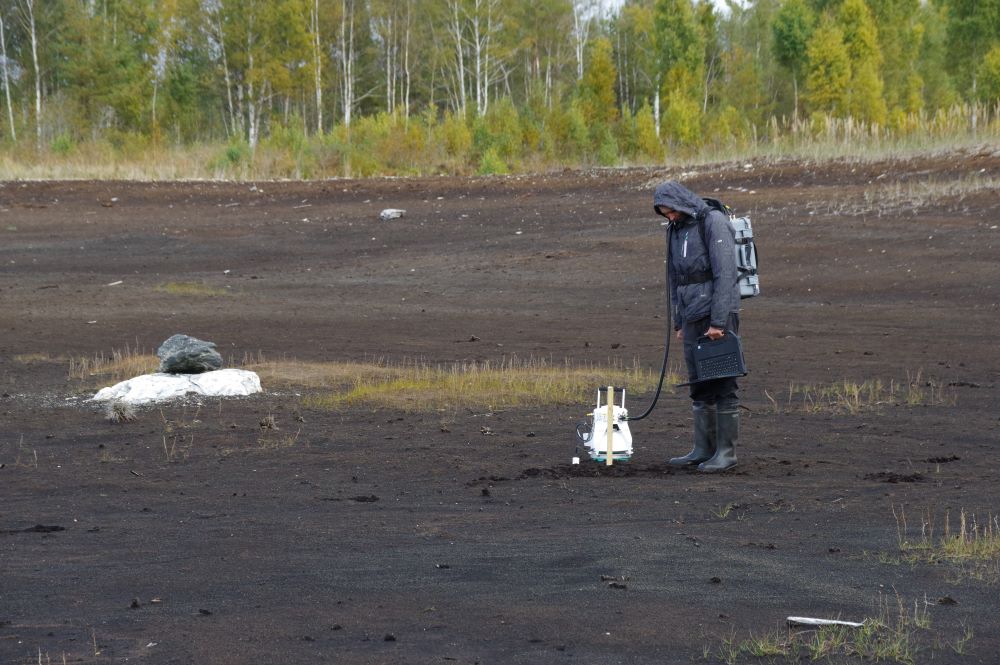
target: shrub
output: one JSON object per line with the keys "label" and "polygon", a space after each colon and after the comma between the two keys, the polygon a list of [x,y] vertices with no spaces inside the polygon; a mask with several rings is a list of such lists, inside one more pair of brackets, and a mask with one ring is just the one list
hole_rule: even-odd
{"label": "shrub", "polygon": [[484,117],[477,119],[474,126],[473,139],[474,150],[478,154],[483,155],[492,148],[502,159],[509,161],[520,157],[523,138],[520,119],[518,112],[509,98],[505,98],[492,105]]}
{"label": "shrub", "polygon": [[663,119],[663,124],[668,140],[678,146],[685,147],[694,147],[698,145],[701,136],[700,117],[700,109],[697,103],[679,93],[670,97]]}
{"label": "shrub", "polygon": [[652,110],[646,102],[636,113],[635,118],[637,151],[640,156],[659,162],[663,159],[664,149],[659,137],[656,133],[655,119]]}
{"label": "shrub", "polygon": [[581,160],[589,153],[590,139],[588,126],[578,99],[573,99],[568,108],[564,111],[556,107],[550,111],[548,123],[550,128],[548,134],[552,137],[555,156],[562,159]]}
{"label": "shrub", "polygon": [[487,175],[506,174],[510,172],[507,164],[500,156],[498,152],[495,148],[491,147],[481,156],[478,172],[479,175]]}
{"label": "shrub", "polygon": [[468,154],[472,146],[472,134],[464,118],[460,115],[447,111],[440,125],[441,137],[447,152],[451,156],[464,156]]}
{"label": "shrub", "polygon": [[75,143],[71,137],[65,134],[62,134],[54,139],[51,145],[51,149],[53,153],[64,157],[70,154],[75,149]]}
{"label": "shrub", "polygon": [[709,118],[705,133],[712,143],[719,146],[741,146],[745,145],[750,133],[748,124],[737,109],[731,105],[725,107],[718,113]]}
{"label": "shrub", "polygon": [[982,101],[989,103],[1000,100],[1000,45],[996,45],[988,52],[979,66],[979,88],[977,93]]}
{"label": "shrub", "polygon": [[595,132],[594,141],[597,147],[597,160],[600,165],[605,166],[611,166],[616,165],[619,161],[619,150],[618,143],[609,127],[603,123],[596,125]]}

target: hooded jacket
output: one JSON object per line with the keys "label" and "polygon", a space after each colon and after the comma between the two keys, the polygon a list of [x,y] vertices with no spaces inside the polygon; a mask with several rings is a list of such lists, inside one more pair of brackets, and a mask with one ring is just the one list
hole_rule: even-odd
{"label": "hooded jacket", "polygon": [[[730,313],[739,311],[740,294],[737,283],[738,275],[735,254],[735,232],[724,213],[711,208],[697,195],[679,183],[670,181],[660,184],[654,192],[654,210],[659,214],[658,206],[662,206],[684,214],[684,218],[670,225],[669,262],[668,267],[671,285],[670,294],[675,329],[680,329],[684,323],[709,317],[710,326],[725,329]],[[698,227],[699,219],[705,219],[704,245]],[[700,282],[710,274],[711,278]]]}

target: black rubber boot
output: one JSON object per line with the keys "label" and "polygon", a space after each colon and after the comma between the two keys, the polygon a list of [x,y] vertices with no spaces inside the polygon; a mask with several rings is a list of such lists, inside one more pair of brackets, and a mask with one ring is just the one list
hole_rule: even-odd
{"label": "black rubber boot", "polygon": [[715,451],[716,427],[716,408],[714,404],[708,404],[704,402],[694,401],[692,410],[694,423],[694,447],[687,455],[670,459],[668,465],[676,467],[685,467],[697,465],[710,459]]}
{"label": "black rubber boot", "polygon": [[716,445],[715,452],[712,458],[700,464],[697,470],[708,473],[715,473],[725,471],[734,467],[737,463],[735,451],[735,444],[739,434],[739,417],[738,402],[719,403],[716,415]]}

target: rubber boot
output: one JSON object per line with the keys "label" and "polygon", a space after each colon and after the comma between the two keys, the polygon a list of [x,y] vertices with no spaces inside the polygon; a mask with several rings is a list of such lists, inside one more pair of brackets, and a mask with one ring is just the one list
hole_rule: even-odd
{"label": "rubber boot", "polygon": [[698,465],[699,472],[714,473],[725,471],[735,466],[737,462],[735,451],[735,443],[738,438],[739,430],[739,417],[738,402],[719,403],[716,415],[716,445],[715,452],[712,458]]}
{"label": "rubber boot", "polygon": [[692,410],[694,423],[694,445],[692,451],[682,457],[671,458],[668,463],[670,466],[679,467],[695,466],[711,458],[715,451],[716,427],[716,408],[714,404],[708,404],[704,402],[694,401]]}

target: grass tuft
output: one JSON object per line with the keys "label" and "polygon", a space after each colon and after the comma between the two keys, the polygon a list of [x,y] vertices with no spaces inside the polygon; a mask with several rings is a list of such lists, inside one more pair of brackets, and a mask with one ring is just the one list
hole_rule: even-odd
{"label": "grass tuft", "polygon": [[880,379],[867,380],[860,383],[846,379],[827,385],[789,383],[784,406],[765,390],[765,395],[775,411],[797,409],[812,413],[844,413],[855,414],[868,411],[875,411],[886,406],[954,405],[956,398],[943,384],[923,378],[922,371],[907,374],[906,380],[891,380],[887,382]]}
{"label": "grass tuft", "polygon": [[[459,362],[441,365],[418,363],[389,364],[381,362],[365,364],[360,363],[332,364],[272,363],[248,367],[276,383],[302,385],[307,382],[315,387],[333,387],[333,391],[307,398],[306,403],[314,408],[337,409],[360,405],[394,408],[412,412],[459,408],[481,408],[494,410],[513,406],[539,406],[559,404],[578,404],[591,398],[596,387],[611,383],[628,386],[629,393],[645,393],[655,388],[659,376],[639,367],[577,367],[567,364],[560,366],[541,360],[523,360],[511,358],[495,362]],[[672,384],[679,380],[675,375],[666,379]]]}
{"label": "grass tuft", "polygon": [[131,422],[135,420],[137,416],[135,407],[132,404],[118,400],[112,400],[107,403],[105,412],[108,420],[113,423],[118,423]]}
{"label": "grass tuft", "polygon": [[159,366],[159,359],[154,355],[145,353],[137,347],[133,348],[127,346],[121,350],[114,350],[108,355],[101,353],[89,358],[70,358],[68,374],[70,379],[82,381],[98,378],[102,381],[120,381],[155,372]]}
{"label": "grass tuft", "polygon": [[872,186],[864,190],[860,199],[849,199],[829,200],[815,206],[816,211],[848,216],[862,215],[887,216],[907,213],[916,214],[932,206],[950,205],[956,209],[965,202],[966,197],[984,193],[996,194],[1000,189],[1000,180],[975,174],[970,176],[963,174],[950,179],[896,182]]}
{"label": "grass tuft", "polygon": [[950,511],[946,511],[940,529],[932,512],[927,509],[921,516],[919,530],[910,527],[904,509],[901,505],[892,509],[897,525],[897,544],[905,560],[910,563],[948,564],[954,567],[958,579],[969,578],[989,584],[997,584],[1000,580],[1000,518],[990,515],[983,519],[977,518],[975,514],[960,509],[957,528],[953,527]]}
{"label": "grass tuft", "polygon": [[[716,659],[732,665],[743,659],[782,659],[796,663],[804,659],[811,661],[840,662],[844,660],[900,663],[910,665],[916,663],[918,656],[941,647],[944,643],[932,632],[927,600],[915,601],[911,607],[898,596],[892,598],[880,595],[877,602],[875,616],[869,618],[858,628],[836,625],[805,629],[799,628],[776,629],[761,635],[750,634],[747,639],[740,640],[734,636],[723,638],[715,653]],[[949,645],[957,653],[967,651],[973,633],[966,629],[963,635]],[[712,653],[707,647],[704,653]]]}

